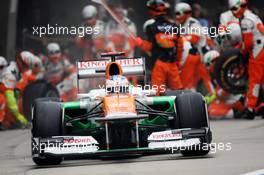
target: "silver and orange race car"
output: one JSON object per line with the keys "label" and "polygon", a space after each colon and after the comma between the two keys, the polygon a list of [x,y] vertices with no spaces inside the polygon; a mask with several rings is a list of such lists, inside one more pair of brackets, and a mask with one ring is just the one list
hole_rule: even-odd
{"label": "silver and orange race car", "polygon": [[[140,57],[136,58],[124,58],[123,53],[107,53],[102,55],[101,59],[77,62],[78,84],[80,91],[78,95],[78,100],[71,102],[62,102],[58,99],[52,98],[37,99],[32,107],[32,157],[34,162],[38,165],[47,165],[60,164],[65,156],[96,156],[101,157],[106,156],[135,155],[143,155],[149,153],[175,153],[179,152],[186,156],[199,156],[208,154],[210,150],[210,144],[212,139],[212,135],[209,124],[206,104],[202,94],[185,91],[166,91],[163,96],[156,96],[156,90],[142,86],[132,86],[129,82],[127,77],[136,76],[142,76],[144,80],[145,70],[145,63],[144,58]],[[104,83],[97,88],[91,90],[86,94],[82,88],[80,82],[85,83],[86,86],[94,88],[96,83]]]}

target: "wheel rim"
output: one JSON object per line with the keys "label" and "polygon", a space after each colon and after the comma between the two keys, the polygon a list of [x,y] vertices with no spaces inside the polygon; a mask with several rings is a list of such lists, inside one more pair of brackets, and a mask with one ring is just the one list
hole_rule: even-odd
{"label": "wheel rim", "polygon": [[239,62],[237,63],[230,64],[227,68],[227,72],[226,74],[227,82],[231,85],[232,85],[236,87],[244,88],[246,86],[247,80],[247,72],[245,67],[246,66]]}

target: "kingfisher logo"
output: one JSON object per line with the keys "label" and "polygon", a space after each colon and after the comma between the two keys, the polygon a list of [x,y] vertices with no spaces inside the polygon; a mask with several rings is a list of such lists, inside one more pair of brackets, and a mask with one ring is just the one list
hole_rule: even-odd
{"label": "kingfisher logo", "polygon": [[[104,68],[106,67],[109,62],[110,64],[110,60],[101,60],[99,61],[84,61],[78,62],[78,68],[81,69],[98,68]],[[132,66],[143,65],[143,59],[139,58],[134,58],[136,59],[128,59],[116,60],[117,63],[121,66]]]}

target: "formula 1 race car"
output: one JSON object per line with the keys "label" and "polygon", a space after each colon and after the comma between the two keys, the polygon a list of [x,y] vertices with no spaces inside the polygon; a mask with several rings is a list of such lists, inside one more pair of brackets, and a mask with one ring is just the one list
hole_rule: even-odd
{"label": "formula 1 race car", "polygon": [[144,76],[145,72],[145,65],[144,58],[140,57],[136,58],[124,58],[122,53],[107,53],[102,55],[102,59],[98,59],[93,61],[78,61],[77,66],[78,80],[84,80],[88,82],[89,78],[94,78],[105,77],[105,86],[98,89],[93,89],[87,93],[78,93],[78,101],[70,102],[61,102],[57,99],[51,98],[37,99],[32,108],[32,153],[33,161],[38,165],[49,165],[60,164],[65,156],[88,156],[97,157],[131,155],[144,155],[148,153],[161,153],[159,152],[172,153],[179,152],[186,156],[202,156],[209,153],[212,136],[209,124],[206,104],[202,94],[185,91],[171,91],[163,96],[155,96],[155,90],[142,88],[131,86],[125,76],[135,76],[140,75]]}

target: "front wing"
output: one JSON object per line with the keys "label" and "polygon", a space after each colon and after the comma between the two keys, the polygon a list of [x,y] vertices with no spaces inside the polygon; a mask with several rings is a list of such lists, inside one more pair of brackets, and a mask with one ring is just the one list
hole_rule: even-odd
{"label": "front wing", "polygon": [[111,148],[105,149],[100,149],[100,145],[98,143],[93,137],[89,136],[55,136],[48,138],[32,138],[32,153],[33,157],[58,156],[66,157],[67,156],[79,156],[83,155],[90,156],[96,155],[101,156],[124,154],[137,153],[145,153],[162,152],[175,153],[188,148],[203,144],[210,144],[211,140],[211,132],[209,128],[202,128],[198,129],[182,129],[170,130],[158,132],[153,132],[148,138],[148,147],[140,147],[140,144],[134,148],[112,149]]}

